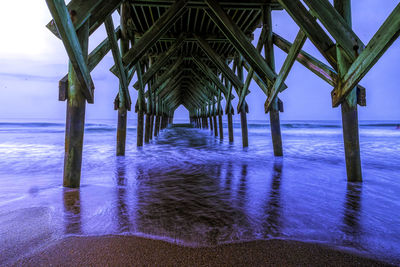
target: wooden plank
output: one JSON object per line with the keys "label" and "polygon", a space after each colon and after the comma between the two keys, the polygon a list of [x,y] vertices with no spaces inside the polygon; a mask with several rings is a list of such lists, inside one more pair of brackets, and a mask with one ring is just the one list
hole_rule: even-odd
{"label": "wooden plank", "polygon": [[[302,50],[297,56],[296,60],[308,69],[321,78],[331,85],[336,87],[337,73],[334,69],[315,58],[306,52]],[[293,45],[282,37],[275,33],[273,35],[273,41],[275,45],[286,53],[289,53],[290,49]]]}
{"label": "wooden plank", "polygon": [[338,106],[357,84],[368,72],[386,51],[400,35],[400,5],[399,3],[386,20],[367,45],[364,50],[351,65],[343,79],[343,83],[339,84],[332,93],[333,108],[334,107]]}
{"label": "wooden plank", "polygon": [[337,69],[336,58],[336,48],[335,44],[325,32],[322,28],[317,22],[315,18],[309,13],[302,3],[298,0],[277,0],[293,19],[300,28],[304,31],[308,38],[325,58],[329,63],[335,70]]}
{"label": "wooden plank", "polygon": [[105,22],[105,26],[107,33],[112,53],[114,61],[117,67],[118,75],[120,83],[119,90],[119,103],[123,105],[128,109],[130,109],[130,98],[127,80],[126,73],[124,68],[122,64],[122,60],[120,50],[119,50],[113,22],[111,16],[108,16]]}
{"label": "wooden plank", "polygon": [[[183,15],[186,10],[187,0],[178,0],[164,13],[160,17],[129,51],[123,58],[123,63],[125,67],[131,68],[144,54],[147,50],[155,44],[164,33],[168,31],[171,26]],[[115,66],[112,68],[116,68]]]}
{"label": "wooden plank", "polygon": [[261,78],[265,84],[271,83],[275,80],[277,76],[275,72],[270,68],[262,57],[257,51],[255,47],[251,44],[242,31],[232,20],[215,0],[204,0],[210,9],[205,9],[205,10],[209,16],[223,33],[230,41],[234,47],[238,50],[249,63],[254,70]]}
{"label": "wooden plank", "polygon": [[301,30],[300,30],[296,37],[292,47],[291,47],[278,76],[271,90],[265,103],[265,112],[267,113],[270,109],[271,105],[275,99],[279,91],[279,89],[281,85],[286,79],[295,61],[305,42],[307,38],[303,31]]}
{"label": "wooden plank", "polygon": [[59,82],[59,101],[64,101],[68,99],[68,74],[62,78]]}
{"label": "wooden plank", "polygon": [[205,53],[209,58],[218,68],[231,82],[237,89],[241,91],[244,85],[238,78],[235,74],[223,61],[207,42],[205,39],[198,35],[194,35],[199,45]]}
{"label": "wooden plank", "polygon": [[321,22],[332,36],[343,49],[346,53],[350,61],[353,61],[363,50],[365,46],[363,43],[353,31],[351,27],[351,20],[348,24],[340,14],[339,14],[328,0],[303,0],[309,6],[313,13]]}
{"label": "wooden plank", "polygon": [[[160,67],[166,66],[165,65],[170,58],[177,53],[184,43],[185,39],[185,34],[181,34],[175,41],[171,47],[170,47],[166,53],[161,56],[160,57],[145,73],[143,76],[143,81],[145,84],[162,68]],[[133,86],[135,89],[139,89],[139,85],[137,81]]]}
{"label": "wooden plank", "polygon": [[94,103],[93,94],[94,86],[85,60],[83,55],[81,46],[80,44],[74,27],[67,9],[63,0],[45,0],[56,24],[66,50],[79,82],[81,84],[82,92],[89,103]]}

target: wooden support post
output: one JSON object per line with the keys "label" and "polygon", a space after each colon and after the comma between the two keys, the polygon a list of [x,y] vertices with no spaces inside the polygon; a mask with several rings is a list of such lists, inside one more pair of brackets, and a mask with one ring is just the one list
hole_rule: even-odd
{"label": "wooden support post", "polygon": [[[356,88],[351,92],[341,104],[342,120],[345,154],[346,162],[347,178],[349,182],[361,182],[362,180],[361,162],[360,155],[359,136],[358,123],[357,100],[357,95]],[[334,5],[338,12],[345,20],[347,24],[351,27],[352,22],[351,19],[351,0],[335,0]],[[337,50],[339,79],[343,79],[344,75],[346,74],[351,63],[347,59],[341,47],[337,45]]]}
{"label": "wooden support post", "polygon": [[219,120],[219,131],[220,139],[223,140],[223,122],[222,115],[220,112],[218,116]]}
{"label": "wooden support post", "polygon": [[[245,103],[241,106],[240,115],[241,119],[242,139],[242,144],[244,148],[248,147],[248,131],[247,122],[246,103]],[[238,75],[239,79],[243,82],[244,81],[243,70],[243,65],[242,63],[243,59],[239,56],[237,61],[237,65]]]}
{"label": "wooden support post", "polygon": [[213,132],[213,124],[212,117],[210,114],[209,117],[210,125],[209,125],[211,133]]}
{"label": "wooden support post", "polygon": [[148,111],[146,114],[145,129],[145,143],[149,143],[150,137],[150,118],[151,116]]}
{"label": "wooden support post", "polygon": [[[280,123],[278,102],[278,98],[275,98],[272,102],[269,109],[271,134],[273,144],[274,154],[276,156],[283,156],[282,142],[281,135]],[[264,49],[266,60],[269,66],[273,70],[275,70],[275,66],[273,44],[272,22],[271,15],[271,8],[268,4],[263,10],[263,25],[266,29],[267,36],[265,45]]]}
{"label": "wooden support post", "polygon": [[[63,180],[63,186],[68,187],[75,188],[80,186],[83,142],[84,133],[85,117],[86,99],[83,90],[84,83],[83,85],[78,78],[73,66],[70,62],[69,66],[68,83],[68,96],[67,107],[66,122],[65,145],[64,167]],[[87,62],[88,50],[89,28],[89,24],[87,21],[77,32],[77,36],[81,47],[84,60]]]}
{"label": "wooden support post", "polygon": [[214,114],[213,118],[214,124],[214,133],[215,137],[218,137],[218,127],[217,122],[218,124],[217,120],[217,116]]}
{"label": "wooden support post", "polygon": [[232,116],[234,111],[233,110],[231,102],[230,97],[232,93],[232,85],[225,77],[225,86],[229,88],[228,95],[228,96],[226,99],[226,110],[225,110],[227,115],[228,127],[229,142],[232,143],[234,142],[233,127],[233,120]]}
{"label": "wooden support post", "polygon": [[144,85],[142,81],[142,67],[140,63],[137,63],[137,72],[138,80],[140,84],[140,88],[138,92],[138,101],[137,112],[138,116],[137,123],[137,145],[138,147],[143,146],[144,122],[145,98],[144,100]]}
{"label": "wooden support post", "polygon": [[154,123],[154,116],[153,113],[150,117],[150,134],[149,136],[151,141],[153,139]]}
{"label": "wooden support post", "polygon": [[162,131],[165,127],[165,116],[164,113],[161,117],[161,124],[160,128]]}
{"label": "wooden support post", "polygon": [[117,140],[116,155],[119,156],[124,156],[125,154],[126,135],[127,127],[127,109],[125,108],[118,108],[118,114],[117,133]]}
{"label": "wooden support post", "polygon": [[143,142],[144,124],[144,112],[139,110],[137,113],[138,114],[137,121],[137,146],[143,146]]}
{"label": "wooden support post", "polygon": [[[124,156],[125,154],[126,139],[127,123],[127,111],[128,105],[130,108],[130,99],[129,95],[128,84],[125,71],[123,68],[121,58],[119,54],[119,51],[114,51],[114,57],[116,62],[119,62],[119,67],[120,81],[118,99],[118,114],[117,133],[117,137],[116,156]],[[120,47],[122,56],[128,52],[129,48],[129,40],[127,36],[127,22],[129,15],[129,8],[125,2],[121,6],[121,17],[120,21],[121,27],[121,38]],[[111,27],[109,31],[113,30],[113,26],[111,16],[107,20]],[[109,39],[112,39],[114,33],[109,32],[109,36],[110,35]],[[114,40],[115,46],[117,46],[116,40]],[[117,50],[117,47],[113,49]]]}
{"label": "wooden support post", "polygon": [[233,121],[232,114],[230,111],[227,115],[228,123],[228,130],[229,138],[229,142],[232,143],[234,142],[233,127]]}
{"label": "wooden support post", "polygon": [[155,137],[158,136],[159,132],[160,122],[160,116],[158,115],[156,115],[155,125],[154,134]]}

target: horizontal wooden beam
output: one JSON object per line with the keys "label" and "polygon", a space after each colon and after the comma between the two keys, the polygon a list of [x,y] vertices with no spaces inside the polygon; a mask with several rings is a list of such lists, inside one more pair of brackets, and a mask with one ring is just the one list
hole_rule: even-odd
{"label": "horizontal wooden beam", "polygon": [[399,3],[386,20],[367,45],[364,50],[356,59],[352,64],[343,78],[343,83],[339,83],[337,87],[332,92],[332,101],[333,107],[338,106],[357,84],[368,72],[386,51],[400,35],[400,5]]}
{"label": "horizontal wooden beam", "polygon": [[77,79],[81,85],[82,92],[89,104],[94,102],[93,93],[94,87],[93,82],[91,78],[89,70],[84,57],[82,51],[77,35],[70,16],[66,6],[63,0],[46,0],[47,4],[55,22],[70,60],[72,66],[76,74]]}
{"label": "horizontal wooden beam", "polygon": [[[220,0],[219,2],[221,6],[228,8],[237,9],[250,9],[252,10],[257,8],[261,8],[261,6],[266,4],[271,5],[271,8],[277,10],[281,10],[282,8],[276,0],[250,0],[246,1],[232,0]],[[169,7],[175,0],[162,0],[158,1],[146,0],[135,0],[134,4],[139,6],[160,7]],[[203,1],[192,0],[188,0],[188,8],[205,8],[206,6]]]}

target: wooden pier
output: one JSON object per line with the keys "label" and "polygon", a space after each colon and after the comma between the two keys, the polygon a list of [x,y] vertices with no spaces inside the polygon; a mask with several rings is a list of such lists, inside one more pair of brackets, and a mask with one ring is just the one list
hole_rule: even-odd
{"label": "wooden pier", "polygon": [[[69,58],[69,73],[59,81],[59,100],[67,102],[64,173],[64,187],[79,187],[81,171],[86,103],[94,104],[94,84],[90,73],[110,50],[115,64],[110,70],[120,80],[113,106],[118,113],[116,153],[119,157],[125,155],[127,120],[131,110],[137,112],[137,146],[145,145],[163,129],[173,122],[174,112],[181,104],[189,111],[191,124],[195,127],[209,129],[213,135],[223,140],[223,113],[227,115],[229,142],[234,142],[233,131],[234,108],[231,99],[238,98],[237,113],[240,117],[243,148],[248,146],[247,114],[251,106],[246,100],[252,79],[266,95],[265,112],[269,114],[273,152],[278,158],[283,155],[279,113],[283,111],[283,104],[278,95],[286,89],[285,80],[296,60],[333,87],[331,94],[333,107],[341,106],[347,175],[348,181],[362,181],[357,106],[366,106],[365,88],[358,84],[400,34],[400,4],[398,4],[380,28],[368,43],[364,44],[352,29],[351,0],[335,0],[333,5],[327,0],[250,0],[246,1],[226,0],[71,0],[67,6],[63,0],[46,0],[53,19],[47,26],[63,43]],[[287,12],[300,29],[293,43],[274,33],[271,12]],[[89,36],[103,24],[105,25],[107,36],[93,51],[88,51]],[[301,49],[308,38],[330,65],[325,64]],[[280,71],[275,70],[274,49],[279,48],[288,54]],[[262,28],[256,47],[252,45],[253,33],[258,27]],[[111,16],[115,11],[120,16],[120,25],[116,28]],[[137,98],[133,103],[129,90],[137,90]],[[137,80],[130,86],[136,72]],[[244,68],[249,74],[244,78]],[[223,98],[226,105],[222,107]]]}

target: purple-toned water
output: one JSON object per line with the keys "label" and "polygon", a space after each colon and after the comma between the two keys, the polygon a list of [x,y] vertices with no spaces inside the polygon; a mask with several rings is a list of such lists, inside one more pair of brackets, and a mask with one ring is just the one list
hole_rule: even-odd
{"label": "purple-toned water", "polygon": [[132,121],[128,131],[126,157],[115,157],[115,126],[113,122],[102,121],[98,123],[87,123],[83,156],[82,186],[78,191],[61,187],[62,181],[64,138],[64,123],[0,122],[0,265],[4,265],[53,241],[69,235],[94,235],[117,234],[145,236],[191,246],[203,246],[260,239],[278,238],[317,242],[361,252],[372,257],[400,264],[400,130],[396,129],[397,122],[360,122],[360,136],[364,182],[360,184],[347,184],[340,122],[318,121],[281,122],[285,157],[281,159],[273,157],[269,126],[264,122],[249,122],[249,148],[244,150],[241,145],[240,124],[235,125],[235,143],[230,145],[227,140],[227,129],[224,129],[225,138],[222,142],[210,134],[210,130],[187,128],[173,128],[165,130],[149,144],[140,149],[136,148],[136,130]]}

